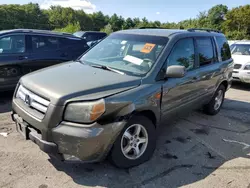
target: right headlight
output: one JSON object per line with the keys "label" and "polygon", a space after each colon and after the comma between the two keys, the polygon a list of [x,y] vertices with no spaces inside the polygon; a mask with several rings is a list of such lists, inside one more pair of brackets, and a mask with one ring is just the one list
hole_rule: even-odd
{"label": "right headlight", "polygon": [[80,123],[91,123],[98,119],[105,111],[105,103],[104,99],[102,99],[100,100],[88,102],[75,102],[69,103],[66,107],[64,115],[64,119],[67,121],[75,122]]}

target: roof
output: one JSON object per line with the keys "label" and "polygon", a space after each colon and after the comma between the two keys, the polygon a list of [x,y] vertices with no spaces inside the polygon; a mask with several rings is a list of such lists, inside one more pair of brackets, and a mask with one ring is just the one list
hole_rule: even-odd
{"label": "roof", "polygon": [[117,33],[131,34],[142,35],[158,36],[165,37],[169,37],[171,35],[180,33],[181,34],[195,35],[200,36],[213,36],[218,35],[220,36],[224,34],[216,32],[198,31],[192,31],[176,29],[131,29],[129,30],[124,30],[116,32]]}
{"label": "roof", "polygon": [[62,36],[75,37],[75,36],[69,33],[65,33],[53,31],[45,30],[28,29],[27,29],[16,29],[12,30],[8,30],[0,31],[0,34],[16,33],[31,33],[42,34],[53,35]]}

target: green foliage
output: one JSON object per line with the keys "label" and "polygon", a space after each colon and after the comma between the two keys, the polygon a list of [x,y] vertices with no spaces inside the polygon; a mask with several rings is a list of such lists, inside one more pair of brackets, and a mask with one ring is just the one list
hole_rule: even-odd
{"label": "green foliage", "polygon": [[107,33],[108,35],[112,33],[113,32],[112,27],[112,26],[113,25],[109,24],[107,25],[102,29],[100,30],[103,32]]}
{"label": "green foliage", "polygon": [[63,28],[59,28],[55,29],[55,31],[69,33],[73,33],[77,31],[80,31],[81,29],[81,27],[78,21],[76,24],[71,24],[71,23],[67,25],[67,26]]}
{"label": "green foliage", "polygon": [[199,13],[195,19],[188,19],[175,23],[166,22],[162,23],[158,21],[150,21],[146,18],[128,18],[126,19],[114,13],[111,17],[104,15],[101,11],[90,14],[85,13],[83,10],[75,10],[71,8],[65,8],[58,6],[53,6],[47,10],[41,10],[38,4],[30,3],[25,5],[0,5],[0,30],[21,28],[47,29],[73,33],[77,30],[90,30],[103,31],[109,33],[123,29],[137,28],[142,27],[158,27],[172,29],[204,28],[208,28],[221,30],[226,34],[229,39],[250,39],[250,5],[240,6],[229,10],[227,6],[220,4],[213,7],[207,11]]}

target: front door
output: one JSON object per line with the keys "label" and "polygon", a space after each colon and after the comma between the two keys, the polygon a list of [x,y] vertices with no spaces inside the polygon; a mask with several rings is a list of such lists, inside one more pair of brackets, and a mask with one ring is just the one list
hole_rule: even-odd
{"label": "front door", "polygon": [[4,85],[7,79],[10,83],[13,79],[13,83],[17,82],[21,75],[23,74],[22,65],[29,61],[29,54],[27,48],[25,37],[27,37],[23,34],[15,34],[11,35],[7,35],[0,38],[0,82],[3,82]]}
{"label": "front door", "polygon": [[31,47],[31,52],[30,54],[29,63],[25,64],[24,67],[28,72],[30,72],[43,68],[57,64],[62,62],[67,61],[67,54],[64,54],[59,48],[59,39],[56,37],[37,35],[29,35],[29,36],[28,40]]}
{"label": "front door", "polygon": [[179,112],[183,112],[183,110],[194,108],[195,101],[199,95],[200,89],[198,84],[199,80],[197,77],[198,72],[196,68],[195,57],[194,42],[193,38],[186,38],[178,41],[175,45],[171,53],[168,58],[165,66],[166,68],[172,65],[180,65],[185,66],[187,71],[185,76],[182,78],[169,78],[163,83],[162,104],[161,108],[163,118],[165,117],[169,117],[169,115],[174,116]]}

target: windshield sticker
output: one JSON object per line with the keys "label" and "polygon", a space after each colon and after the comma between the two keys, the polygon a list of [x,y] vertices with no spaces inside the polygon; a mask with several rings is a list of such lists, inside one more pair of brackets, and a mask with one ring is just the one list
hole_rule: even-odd
{"label": "windshield sticker", "polygon": [[155,46],[155,44],[150,43],[146,43],[142,49],[141,50],[142,53],[150,53]]}
{"label": "windshield sticker", "polygon": [[143,61],[142,59],[132,56],[128,55],[126,55],[123,60],[124,60],[137,65],[141,65]]}

